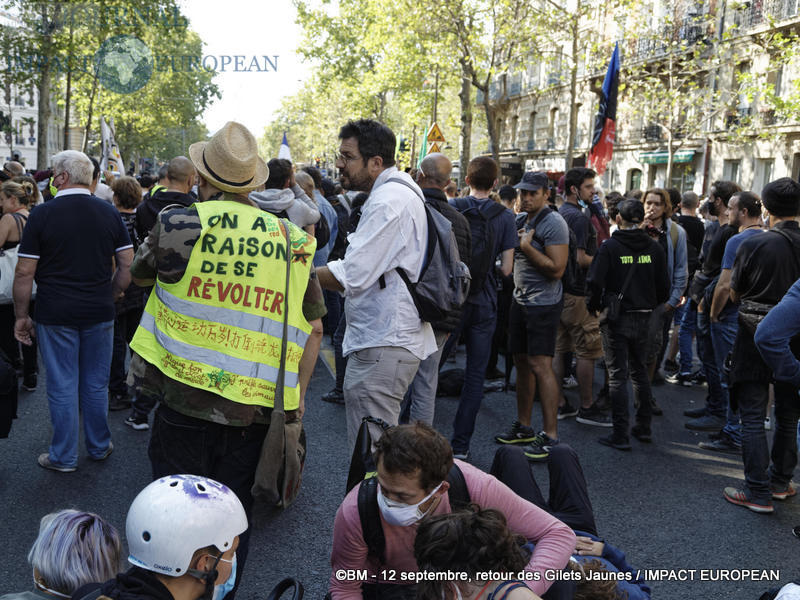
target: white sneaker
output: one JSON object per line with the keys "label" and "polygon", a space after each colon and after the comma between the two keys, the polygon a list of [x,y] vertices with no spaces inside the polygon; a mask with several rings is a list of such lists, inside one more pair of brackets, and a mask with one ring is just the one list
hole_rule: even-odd
{"label": "white sneaker", "polygon": [[563,383],[563,388],[567,389],[571,389],[579,386],[577,379],[572,374],[567,377],[563,378],[562,385]]}
{"label": "white sneaker", "polygon": [[766,431],[770,431],[771,429],[771,421],[770,417],[766,417],[764,423],[764,427]]}

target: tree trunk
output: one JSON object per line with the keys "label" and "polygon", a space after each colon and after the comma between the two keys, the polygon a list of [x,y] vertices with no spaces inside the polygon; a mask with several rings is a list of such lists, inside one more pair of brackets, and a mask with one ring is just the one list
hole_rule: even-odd
{"label": "tree trunk", "polygon": [[569,111],[567,146],[565,152],[565,171],[571,169],[573,164],[573,151],[575,140],[577,121],[577,66],[579,46],[578,43],[578,16],[580,13],[580,0],[578,3],[578,8],[573,19],[572,28],[572,51],[570,72]]}
{"label": "tree trunk", "polygon": [[74,19],[70,19],[69,46],[69,52],[67,60],[66,90],[65,97],[64,141],[63,144],[65,150],[69,148],[70,115],[72,79],[72,62],[71,58],[73,50],[73,45],[74,27],[73,25]]}
{"label": "tree trunk", "polygon": [[671,187],[671,182],[674,158],[673,136],[671,130],[667,132],[667,154],[668,152],[667,163],[665,180],[664,189]]}
{"label": "tree trunk", "polygon": [[96,74],[93,78],[93,84],[88,107],[86,124],[82,144],[82,150],[85,154],[87,150],[93,116],[94,102],[97,94],[98,80]]}
{"label": "tree trunk", "polygon": [[[52,35],[50,31],[50,24],[48,20],[46,4],[41,4],[41,26],[43,32],[48,32],[43,35],[41,49],[45,64],[40,65],[39,79],[37,87],[38,93],[37,134],[38,141],[37,148],[37,169],[42,170],[49,165],[47,133],[51,115],[50,99],[51,91],[51,80],[50,59],[53,53],[52,42]],[[58,18],[58,12],[56,12],[56,18]]]}
{"label": "tree trunk", "polygon": [[473,119],[471,90],[472,86],[470,79],[464,68],[464,62],[462,59],[462,84],[459,96],[461,104],[461,145],[459,159],[460,169],[458,184],[459,189],[464,187],[464,180],[467,170],[468,163],[471,159],[471,140]]}

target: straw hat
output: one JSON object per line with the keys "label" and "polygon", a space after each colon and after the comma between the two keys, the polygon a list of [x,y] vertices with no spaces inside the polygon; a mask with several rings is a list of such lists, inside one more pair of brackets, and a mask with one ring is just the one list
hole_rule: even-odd
{"label": "straw hat", "polygon": [[244,125],[230,121],[209,140],[192,144],[189,148],[190,159],[201,176],[215,187],[223,191],[241,194],[249,192],[263,184],[268,178],[269,170],[265,162],[258,156],[256,139]]}

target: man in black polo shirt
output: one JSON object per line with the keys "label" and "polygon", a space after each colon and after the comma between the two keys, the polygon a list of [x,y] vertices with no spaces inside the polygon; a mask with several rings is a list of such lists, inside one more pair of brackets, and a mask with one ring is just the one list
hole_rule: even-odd
{"label": "man in black polo shirt", "polygon": [[[13,293],[16,314],[15,337],[21,342],[30,346],[34,323],[28,314],[34,277],[38,285],[35,307],[35,333],[46,369],[47,394],[54,433],[49,451],[38,456],[38,464],[44,468],[64,472],[76,471],[78,456],[79,420],[83,420],[87,451],[93,460],[103,460],[111,454],[113,446],[107,420],[109,375],[112,355],[115,302],[129,285],[133,247],[127,230],[115,207],[89,193],[94,166],[84,153],[64,150],[53,158],[53,182],[59,193],[49,202],[35,207],[31,212],[19,246],[19,261],[16,268]],[[112,257],[116,264],[116,272],[112,272]]]}
{"label": "man in black polo shirt", "polygon": [[[692,419],[684,425],[691,430],[719,432],[725,424],[726,411],[728,403],[727,390],[722,387],[721,376],[716,364],[709,317],[714,286],[720,274],[725,247],[729,239],[738,232],[738,228],[727,224],[727,208],[730,198],[741,189],[736,183],[725,181],[716,181],[712,184],[709,196],[710,213],[718,216],[721,225],[714,235],[703,261],[702,269],[696,273],[689,289],[690,306],[686,311],[689,318],[696,310],[697,318],[696,338],[699,356],[702,362],[708,387],[708,393],[704,407],[684,411],[684,415]],[[686,371],[686,362],[682,357],[680,373],[676,381],[669,380],[674,383],[689,384],[689,375]]]}
{"label": "man in black polo shirt", "polygon": [[800,184],[788,178],[782,178],[768,184],[762,191],[763,205],[771,215],[773,227],[771,231],[751,237],[742,243],[737,253],[731,277],[731,300],[739,303],[739,328],[732,352],[731,399],[738,407],[742,424],[742,455],[744,464],[745,484],[741,489],[726,487],[723,494],[726,500],[759,513],[773,513],[772,499],[782,500],[797,493],[791,482],[797,459],[796,429],[800,410],[796,388],[789,383],[776,381],[774,385],[776,423],[770,464],[770,456],[764,425],[768,400],[768,390],[772,374],[755,345],[752,315],[760,314],[780,301],[800,275],[800,231],[797,220],[800,209]]}

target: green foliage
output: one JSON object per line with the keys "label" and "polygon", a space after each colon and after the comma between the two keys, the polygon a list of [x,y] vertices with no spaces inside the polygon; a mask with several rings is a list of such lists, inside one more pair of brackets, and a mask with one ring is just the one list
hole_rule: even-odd
{"label": "green foliage", "polygon": [[[33,64],[44,61],[51,65],[52,95],[63,109],[69,100],[70,124],[86,130],[89,136],[88,152],[97,152],[100,116],[114,117],[121,152],[126,162],[138,156],[156,156],[167,159],[183,152],[184,146],[206,136],[207,132],[200,119],[203,112],[219,94],[211,72],[178,64],[160,71],[155,64],[149,83],[133,94],[121,94],[106,90],[97,80],[92,57],[106,39],[116,35],[129,35],[141,39],[155,55],[175,57],[203,55],[203,42],[196,33],[190,30],[176,0],[94,0],[88,4],[77,0],[55,3],[33,3],[22,0],[12,0],[13,8],[23,21],[23,27],[3,31],[0,40],[4,55],[22,56],[22,65],[34,55]],[[31,69],[13,69],[1,72],[0,79],[3,83],[20,81],[37,85],[43,72],[35,67]],[[72,88],[67,96],[67,80]]]}

